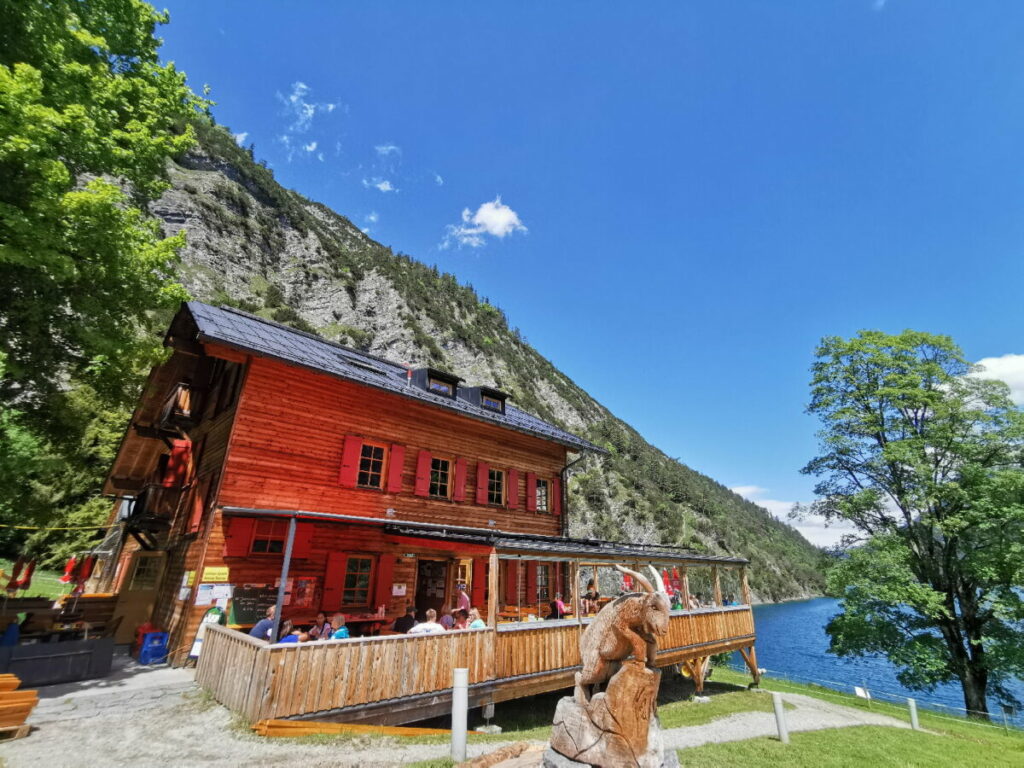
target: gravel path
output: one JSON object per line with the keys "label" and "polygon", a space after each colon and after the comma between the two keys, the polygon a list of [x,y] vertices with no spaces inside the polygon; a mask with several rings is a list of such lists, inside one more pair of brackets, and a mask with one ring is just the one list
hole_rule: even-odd
{"label": "gravel path", "polygon": [[[783,700],[796,708],[786,710],[786,722],[790,732],[807,731],[863,725],[878,725],[909,729],[909,723],[887,716],[840,705],[803,695],[783,693]],[[735,741],[768,736],[777,736],[777,728],[774,714],[769,712],[748,712],[733,714],[704,725],[672,729],[662,732],[665,745],[679,749],[699,746],[707,743]]]}
{"label": "gravel path", "polygon": [[[390,766],[448,756],[448,744],[410,745],[395,739],[363,737],[328,745],[258,737],[239,725],[232,714],[200,693],[187,670],[137,667],[131,662],[121,662],[119,670],[103,681],[40,689],[41,701],[28,721],[35,727],[29,737],[0,745],[0,762],[12,768],[45,765],[50,768],[91,766],[236,766],[240,765],[324,767],[363,766]],[[666,730],[663,734],[666,745],[674,748],[776,735],[774,717],[771,713],[753,712],[733,715],[702,726]],[[785,700],[797,708],[786,711],[790,732],[870,724],[909,727],[899,720],[795,694],[784,694]],[[489,753],[514,741],[469,745],[469,757]]]}

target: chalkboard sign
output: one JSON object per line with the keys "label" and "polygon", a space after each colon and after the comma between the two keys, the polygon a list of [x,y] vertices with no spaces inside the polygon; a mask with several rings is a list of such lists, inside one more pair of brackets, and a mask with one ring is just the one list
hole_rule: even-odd
{"label": "chalkboard sign", "polygon": [[234,624],[254,624],[266,616],[266,609],[276,604],[277,592],[277,587],[269,586],[235,586],[231,602],[231,617],[229,623]]}

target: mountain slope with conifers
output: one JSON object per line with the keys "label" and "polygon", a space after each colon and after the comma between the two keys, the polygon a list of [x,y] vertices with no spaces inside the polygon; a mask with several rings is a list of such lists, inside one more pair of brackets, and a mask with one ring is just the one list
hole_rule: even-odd
{"label": "mountain slope with conifers", "polygon": [[774,600],[821,592],[822,555],[793,529],[715,481],[666,456],[590,396],[529,345],[498,308],[454,277],[373,241],[345,217],[276,183],[272,173],[218,125],[198,124],[199,144],[170,168],[171,189],[150,207],[169,235],[184,229],[188,238],[179,273],[185,286],[197,299],[236,307],[411,366],[427,364],[455,372],[472,384],[491,384],[509,393],[515,404],[609,449],[608,457],[587,457],[573,469],[569,485],[572,535],[671,544],[698,551],[742,555],[753,560],[752,586],[761,599]]}

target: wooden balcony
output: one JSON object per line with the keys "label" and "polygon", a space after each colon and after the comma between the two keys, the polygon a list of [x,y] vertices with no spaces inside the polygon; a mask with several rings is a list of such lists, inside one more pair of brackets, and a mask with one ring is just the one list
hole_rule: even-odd
{"label": "wooden balcony", "polygon": [[[297,644],[268,645],[236,631],[215,625],[208,626],[195,680],[219,702],[253,722],[267,718],[301,718],[398,724],[448,712],[453,668],[465,667],[469,669],[470,707],[571,687],[580,663],[578,641],[584,626],[572,619],[500,625],[497,629],[467,630],[436,635],[400,635]],[[752,613],[749,605],[689,612],[673,612],[668,633],[660,642],[658,666],[691,663],[717,653],[753,647],[755,639]]]}

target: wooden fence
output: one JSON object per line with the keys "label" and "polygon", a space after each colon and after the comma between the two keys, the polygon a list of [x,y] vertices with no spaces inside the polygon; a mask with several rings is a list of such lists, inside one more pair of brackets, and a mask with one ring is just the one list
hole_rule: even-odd
{"label": "wooden fence", "polygon": [[[570,619],[556,622],[526,622],[493,629],[471,630],[434,635],[401,635],[308,643],[269,645],[236,631],[210,624],[207,629],[195,679],[220,702],[251,721],[302,715],[450,690],[454,668],[468,667],[470,684],[490,683],[497,689],[523,679],[551,674],[551,690],[571,683],[571,672],[580,664],[578,639],[584,627]],[[672,615],[668,635],[660,640],[659,664],[674,664],[686,659],[753,645],[753,621],[749,606]],[[505,692],[501,699],[537,692],[537,685],[523,689],[524,694]]]}

